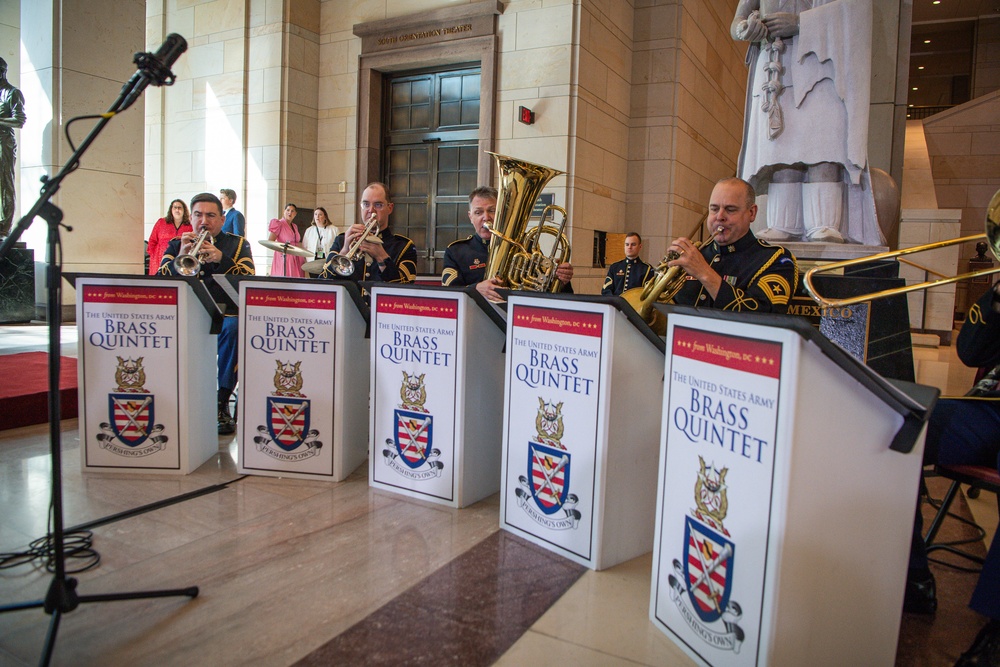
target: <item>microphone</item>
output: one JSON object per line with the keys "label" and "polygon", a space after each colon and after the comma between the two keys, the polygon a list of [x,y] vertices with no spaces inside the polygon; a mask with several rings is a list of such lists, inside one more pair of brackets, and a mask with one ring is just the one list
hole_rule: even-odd
{"label": "microphone", "polygon": [[174,74],[170,71],[172,66],[187,49],[187,42],[183,37],[175,33],[170,33],[154,55],[147,52],[140,52],[135,54],[134,61],[138,68],[140,73],[144,75],[148,82],[156,86],[173,85],[175,78]]}
{"label": "microphone", "polygon": [[156,86],[173,85],[175,78],[174,74],[170,71],[172,66],[187,48],[187,42],[183,37],[175,33],[170,33],[155,54],[147,52],[137,52],[134,56],[134,61],[138,69],[123,87],[120,102],[114,109],[116,113],[124,110],[133,104],[148,85],[152,84]]}

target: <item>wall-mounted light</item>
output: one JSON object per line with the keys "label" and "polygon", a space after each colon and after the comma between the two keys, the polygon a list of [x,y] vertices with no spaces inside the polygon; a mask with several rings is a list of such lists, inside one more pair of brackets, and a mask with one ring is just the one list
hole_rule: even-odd
{"label": "wall-mounted light", "polygon": [[932,41],[928,39],[923,41],[924,44],[930,44],[931,42]]}
{"label": "wall-mounted light", "polygon": [[924,68],[924,66],[918,66],[917,70],[923,70]]}
{"label": "wall-mounted light", "polygon": [[913,91],[917,91],[918,89],[918,87],[912,87],[911,90]]}

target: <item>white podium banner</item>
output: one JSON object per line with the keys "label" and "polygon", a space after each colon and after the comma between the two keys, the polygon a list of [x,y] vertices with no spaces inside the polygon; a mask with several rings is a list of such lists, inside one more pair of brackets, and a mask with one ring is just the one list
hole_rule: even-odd
{"label": "white podium banner", "polygon": [[240,469],[248,471],[285,471],[300,475],[333,476],[333,466],[334,392],[337,294],[323,285],[287,287],[276,282],[249,284],[244,287],[243,324],[240,334]]}
{"label": "white podium banner", "polygon": [[589,561],[592,557],[593,535],[595,524],[596,471],[598,451],[599,394],[601,390],[602,346],[605,324],[604,313],[565,308],[512,304],[508,316],[506,459],[503,466],[506,473],[503,519],[506,523]]}
{"label": "white podium banner", "polygon": [[178,349],[178,316],[179,290],[188,288],[181,284],[164,286],[91,285],[80,286],[78,298],[78,326],[80,333],[80,371],[82,395],[87,399],[81,402],[81,441],[84,469],[115,468],[180,469],[178,398],[178,366],[181,362]]}
{"label": "white podium banner", "polygon": [[371,471],[373,481],[393,487],[417,491],[421,494],[449,501],[454,500],[456,459],[455,424],[457,373],[457,342],[459,299],[423,296],[419,294],[376,293],[373,304],[372,357],[373,361],[372,396],[372,422],[373,444]]}
{"label": "white podium banner", "polygon": [[661,532],[658,552],[662,568],[673,573],[659,580],[654,601],[655,617],[699,656],[709,651],[711,665],[754,665],[758,657],[774,471],[782,343],[675,326],[672,330],[664,410],[666,462],[662,470]]}

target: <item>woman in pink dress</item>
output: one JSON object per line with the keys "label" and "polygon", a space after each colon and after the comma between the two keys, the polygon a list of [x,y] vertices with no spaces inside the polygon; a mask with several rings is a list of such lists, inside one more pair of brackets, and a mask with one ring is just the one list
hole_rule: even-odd
{"label": "woman in pink dress", "polygon": [[150,258],[148,272],[150,276],[158,274],[163,254],[167,246],[172,239],[186,232],[192,232],[193,228],[191,224],[188,208],[185,202],[179,199],[175,199],[171,203],[166,216],[157,220],[150,234],[147,249]]}
{"label": "woman in pink dress", "polygon": [[[269,233],[268,240],[274,242],[302,247],[300,234],[293,221],[297,214],[297,207],[290,203],[285,206],[283,217],[279,219],[271,219],[268,228]],[[283,253],[275,250],[271,266],[270,276],[306,277],[301,267],[305,261],[304,257]]]}

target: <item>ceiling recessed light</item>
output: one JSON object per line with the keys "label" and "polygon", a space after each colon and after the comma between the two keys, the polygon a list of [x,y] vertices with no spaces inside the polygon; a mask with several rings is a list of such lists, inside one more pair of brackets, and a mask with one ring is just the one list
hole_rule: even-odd
{"label": "ceiling recessed light", "polygon": [[934,5],[938,5],[941,4],[941,0],[933,0],[932,4]]}
{"label": "ceiling recessed light", "polygon": [[924,44],[930,44],[931,42],[932,41],[928,39],[923,41]]}
{"label": "ceiling recessed light", "polygon": [[924,68],[924,66],[918,66],[917,70],[923,70]]}
{"label": "ceiling recessed light", "polygon": [[913,87],[910,89],[914,91],[918,90],[918,87]]}
{"label": "ceiling recessed light", "polygon": [[907,106],[911,107],[914,107],[914,104],[910,104]]}

